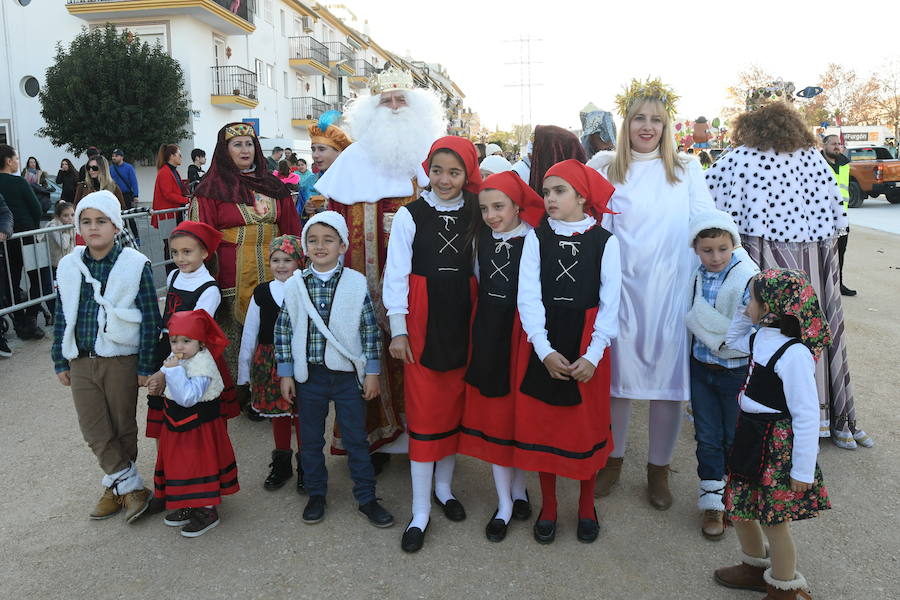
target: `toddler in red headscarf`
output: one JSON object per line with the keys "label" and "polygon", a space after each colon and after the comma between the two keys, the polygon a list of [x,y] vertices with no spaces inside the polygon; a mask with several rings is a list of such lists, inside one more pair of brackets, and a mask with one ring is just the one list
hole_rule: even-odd
{"label": "toddler in red headscarf", "polygon": [[164,424],[160,435],[155,478],[156,495],[165,500],[167,508],[173,511],[165,516],[165,525],[180,526],[183,537],[197,537],[219,524],[216,506],[221,503],[221,496],[239,491],[236,462],[224,419],[220,418],[220,398],[224,385],[216,363],[228,342],[223,332],[205,310],[175,312],[168,321],[169,340],[172,353],[164,362],[161,371],[165,375]]}

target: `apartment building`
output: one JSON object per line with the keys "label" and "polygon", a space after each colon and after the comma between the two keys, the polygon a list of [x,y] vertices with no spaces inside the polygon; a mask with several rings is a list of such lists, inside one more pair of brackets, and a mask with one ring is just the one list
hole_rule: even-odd
{"label": "apartment building", "polygon": [[[181,64],[191,105],[189,128],[193,133],[191,138],[179,141],[186,156],[196,146],[211,153],[220,127],[230,121],[252,121],[258,130],[265,151],[277,146],[290,147],[302,155],[309,155],[309,137],[306,128],[328,109],[341,110],[350,99],[369,93],[367,81],[372,74],[390,64],[412,71],[418,84],[441,95],[452,134],[465,135],[464,94],[441,66],[395,56],[365,31],[358,31],[325,7],[296,0],[58,0],[47,1],[13,0],[0,3],[0,63],[6,67],[6,93],[0,91],[0,142],[15,144],[21,156],[37,155],[51,170],[67,152],[34,133],[43,125],[37,96],[47,67],[52,64],[57,40],[65,45],[84,27],[102,27],[109,21],[151,44],[157,42]],[[153,171],[149,167],[138,169],[142,190],[152,190]],[[151,195],[144,191],[142,199],[149,200]],[[121,143],[127,154],[127,140]]]}

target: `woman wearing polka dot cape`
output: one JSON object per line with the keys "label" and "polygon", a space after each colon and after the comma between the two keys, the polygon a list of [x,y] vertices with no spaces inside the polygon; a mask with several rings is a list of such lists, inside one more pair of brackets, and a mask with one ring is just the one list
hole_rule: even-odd
{"label": "woman wearing polka dot cape", "polygon": [[837,184],[830,168],[815,146],[815,139],[796,111],[785,102],[775,102],[739,116],[733,129],[732,141],[736,148],[719,159],[706,173],[706,179],[718,208],[732,215],[738,226],[744,247],[761,269],[778,268],[798,269],[808,273],[834,336],[832,344],[817,363],[816,378],[821,408],[820,437],[830,437],[841,448],[854,449],[859,445],[870,447],[875,443],[857,424],[850,376],[838,271],[837,238],[849,225]]}

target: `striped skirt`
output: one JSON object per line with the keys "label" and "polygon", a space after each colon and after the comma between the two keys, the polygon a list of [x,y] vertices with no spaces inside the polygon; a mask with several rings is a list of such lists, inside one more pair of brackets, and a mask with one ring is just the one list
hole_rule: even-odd
{"label": "striped skirt", "polygon": [[743,247],[762,270],[770,268],[785,268],[802,270],[808,274],[832,332],[832,342],[816,365],[816,380],[820,402],[821,422],[820,436],[825,437],[832,435],[841,440],[850,441],[857,429],[853,390],[850,378],[846,334],[840,290],[838,255],[835,240],[825,240],[821,242],[776,242],[753,236],[742,235]]}

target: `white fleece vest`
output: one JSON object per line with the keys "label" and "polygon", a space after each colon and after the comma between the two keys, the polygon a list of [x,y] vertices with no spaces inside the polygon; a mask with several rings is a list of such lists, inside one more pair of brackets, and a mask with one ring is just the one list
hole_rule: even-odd
{"label": "white fleece vest", "polygon": [[[179,363],[184,368],[188,378],[199,377],[207,377],[211,380],[206,390],[198,402],[205,402],[214,400],[219,397],[224,388],[223,380],[214,359],[208,349],[204,348],[194,356]],[[166,398],[177,402],[177,399],[173,398],[169,389],[167,388],[164,393]]]}
{"label": "white fleece vest", "polygon": [[101,296],[101,283],[93,278],[83,259],[85,246],[79,246],[61,259],[57,271],[58,289],[66,324],[62,342],[62,353],[65,358],[71,360],[78,357],[78,349],[75,337],[75,329],[79,306],[82,281],[86,281],[93,289],[94,300],[99,304],[97,319],[98,328],[94,350],[99,356],[107,357],[138,354],[142,314],[136,303],[144,266],[149,261],[145,255],[131,248],[123,248],[110,272],[104,292]]}
{"label": "white fleece vest", "polygon": [[306,350],[309,320],[326,338],[325,355],[325,366],[334,371],[356,372],[359,382],[363,382],[365,375],[366,358],[363,351],[360,329],[361,316],[367,292],[366,277],[352,269],[344,268],[334,294],[327,327],[312,303],[302,273],[296,273],[286,282],[284,292],[284,304],[290,317],[293,334],[291,344],[295,378],[300,384],[308,380],[308,368]]}
{"label": "white fleece vest", "polygon": [[689,303],[691,307],[684,319],[690,332],[712,351],[715,356],[724,359],[747,357],[745,353],[722,347],[733,316],[749,281],[760,270],[749,256],[743,256],[729,271],[717,294],[714,307],[709,304],[703,296],[699,269],[694,275],[691,282],[692,297]]}

